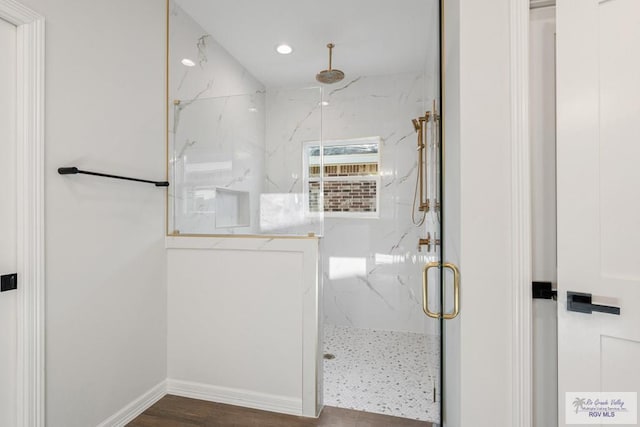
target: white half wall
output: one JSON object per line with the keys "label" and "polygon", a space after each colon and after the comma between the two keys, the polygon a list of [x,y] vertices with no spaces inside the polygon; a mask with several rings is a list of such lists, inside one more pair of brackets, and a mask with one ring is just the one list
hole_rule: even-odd
{"label": "white half wall", "polygon": [[255,238],[167,237],[168,261],[168,393],[177,395],[279,412],[312,417],[317,414],[319,367],[316,362],[322,363],[319,325],[318,238]]}
{"label": "white half wall", "polygon": [[154,0],[127,1],[118,0],[82,2],[69,0],[24,0],[24,4],[43,15],[47,21],[46,42],[46,176],[46,335],[46,425],[50,427],[77,427],[96,426],[166,379],[166,255],[164,245],[164,190],[149,185],[84,176],[59,176],[57,167],[68,166],[152,179],[163,179],[165,175],[165,3]]}

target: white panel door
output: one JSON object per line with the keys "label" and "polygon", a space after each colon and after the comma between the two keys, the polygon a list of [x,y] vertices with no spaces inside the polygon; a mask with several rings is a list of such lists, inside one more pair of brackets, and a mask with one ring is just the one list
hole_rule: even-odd
{"label": "white panel door", "polygon": [[[16,273],[16,137],[15,132],[16,110],[16,27],[0,18],[0,275]],[[0,292],[0,426],[16,426],[16,354],[17,350],[16,337],[16,290]]]}
{"label": "white panel door", "polygon": [[[565,392],[640,391],[640,240],[640,0],[557,0],[557,70],[558,252],[559,426],[565,426]],[[567,311],[567,291],[591,293],[595,304],[620,307],[620,315],[595,312],[591,314]]]}

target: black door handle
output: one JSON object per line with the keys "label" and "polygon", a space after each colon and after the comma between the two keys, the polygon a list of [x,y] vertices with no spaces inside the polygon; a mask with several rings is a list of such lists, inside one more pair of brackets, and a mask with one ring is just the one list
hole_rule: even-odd
{"label": "black door handle", "polygon": [[1,275],[0,278],[0,292],[3,292],[12,290],[17,289],[17,282],[18,278],[16,273],[12,273],[14,274]]}
{"label": "black door handle", "polygon": [[567,310],[570,311],[585,313],[590,314],[595,311],[609,314],[620,315],[620,307],[592,304],[592,294],[569,291],[567,293]]}

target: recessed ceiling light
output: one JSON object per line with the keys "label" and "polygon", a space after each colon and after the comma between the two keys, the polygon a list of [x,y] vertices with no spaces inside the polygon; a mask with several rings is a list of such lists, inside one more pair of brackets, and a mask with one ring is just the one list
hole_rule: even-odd
{"label": "recessed ceiling light", "polygon": [[329,102],[327,101],[321,101],[319,104],[319,105],[324,106],[328,106],[329,104]]}
{"label": "recessed ceiling light", "polygon": [[259,110],[255,107],[251,107],[247,110],[249,111],[252,112],[256,112]]}
{"label": "recessed ceiling light", "polygon": [[286,44],[281,44],[276,47],[276,51],[280,54],[285,55],[291,54],[293,52],[293,48],[290,46]]}
{"label": "recessed ceiling light", "polygon": [[195,62],[190,59],[186,58],[185,58],[181,60],[181,62],[184,66],[191,67],[195,66],[196,65]]}

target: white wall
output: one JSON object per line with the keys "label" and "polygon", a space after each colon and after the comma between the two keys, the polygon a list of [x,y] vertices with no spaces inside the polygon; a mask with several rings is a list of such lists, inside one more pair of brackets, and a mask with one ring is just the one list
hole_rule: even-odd
{"label": "white wall", "polygon": [[462,408],[461,426],[511,426],[511,409],[508,403],[511,397],[511,304],[508,288],[511,284],[509,275],[510,237],[511,189],[509,51],[510,45],[509,22],[509,0],[482,2],[473,0],[460,0],[460,148],[461,196],[460,231],[461,235],[460,266],[463,277],[461,296],[461,383],[460,388]]}
{"label": "white wall", "polygon": [[[16,240],[17,227],[16,172],[16,64],[16,27],[0,19],[0,50],[2,57],[0,64],[0,154],[0,223],[0,275],[16,273],[16,255],[17,251]],[[17,371],[16,310],[17,290],[0,293],[0,426],[12,426],[16,424],[16,406],[17,402],[16,375]]]}
{"label": "white wall", "polygon": [[[532,188],[532,234],[533,242],[532,273],[534,281],[549,281],[555,285],[557,280],[556,259],[556,202],[555,87],[555,6],[531,10],[530,33],[530,124]],[[534,427],[552,427],[557,425],[557,305],[555,301],[536,299],[533,303],[533,390]]]}
{"label": "white wall", "polygon": [[169,316],[168,363],[169,393],[190,397],[299,415],[316,416],[318,361],[322,361],[319,334],[318,240],[314,238],[287,239],[259,238],[240,238],[168,237]]}
{"label": "white wall", "polygon": [[473,0],[445,1],[445,15],[450,36],[446,38],[447,63],[445,113],[445,144],[447,168],[447,192],[445,196],[445,260],[459,263],[461,271],[461,312],[457,321],[447,323],[445,399],[450,399],[445,412],[445,425],[453,427],[511,427],[511,302],[508,298],[510,282],[510,192],[511,188],[509,59],[510,55],[509,0],[482,2]]}
{"label": "white wall", "polygon": [[165,174],[164,94],[165,20],[165,2],[155,0],[125,1],[24,0],[25,4],[46,17],[46,244],[47,269],[46,278],[46,369],[47,427],[84,427],[98,424],[166,378],[166,291],[164,235],[164,191],[149,185],[84,176],[59,176],[56,169],[62,165],[161,180]]}

